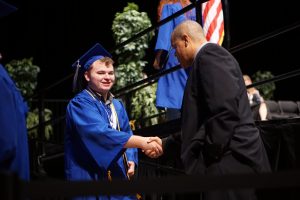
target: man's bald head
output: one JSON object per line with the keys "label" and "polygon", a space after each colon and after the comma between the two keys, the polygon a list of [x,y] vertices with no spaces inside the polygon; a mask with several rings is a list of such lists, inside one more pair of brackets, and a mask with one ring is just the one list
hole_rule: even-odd
{"label": "man's bald head", "polygon": [[175,50],[176,57],[177,57],[182,67],[186,68],[187,67],[191,66],[191,65],[198,50],[201,46],[203,44],[207,41],[204,35],[202,27],[196,22],[191,20],[186,20],[177,26],[174,30],[172,34],[171,41],[172,46]]}
{"label": "man's bald head", "polygon": [[194,42],[205,41],[206,41],[206,39],[202,28],[199,23],[196,22],[191,20],[186,20],[177,26],[174,30],[172,34],[172,38],[180,38],[185,34]]}

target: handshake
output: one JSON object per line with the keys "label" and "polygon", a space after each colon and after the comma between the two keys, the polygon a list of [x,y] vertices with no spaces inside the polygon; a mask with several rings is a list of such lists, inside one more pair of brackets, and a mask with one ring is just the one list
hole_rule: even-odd
{"label": "handshake", "polygon": [[146,155],[151,158],[156,158],[162,155],[163,154],[162,141],[159,137],[145,137],[136,135],[132,135],[124,146],[126,148],[140,148],[145,154]]}
{"label": "handshake", "polygon": [[142,149],[142,152],[146,153],[144,154],[151,158],[157,158],[163,154],[162,141],[159,137],[145,137],[146,141],[141,149]]}

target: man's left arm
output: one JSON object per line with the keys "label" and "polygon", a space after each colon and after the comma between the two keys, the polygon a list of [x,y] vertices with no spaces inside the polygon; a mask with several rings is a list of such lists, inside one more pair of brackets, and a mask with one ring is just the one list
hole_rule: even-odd
{"label": "man's left arm", "polygon": [[225,49],[217,47],[209,46],[210,50],[205,51],[202,62],[200,59],[199,74],[204,93],[204,97],[207,104],[208,114],[205,125],[205,130],[209,140],[208,143],[220,145],[223,148],[227,146],[234,132],[235,127],[239,121],[239,113],[238,108],[240,93],[240,73],[238,64],[236,61]]}

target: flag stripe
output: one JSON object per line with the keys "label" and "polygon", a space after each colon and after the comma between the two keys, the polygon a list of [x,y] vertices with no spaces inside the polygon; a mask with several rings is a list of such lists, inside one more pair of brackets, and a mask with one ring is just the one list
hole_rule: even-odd
{"label": "flag stripe", "polygon": [[209,16],[213,19],[212,20],[210,23],[208,28],[206,37],[207,37],[209,41],[216,42],[211,40],[211,39],[213,35],[216,30],[217,24],[217,20],[219,16],[221,8],[222,8],[220,4],[218,4],[218,8],[217,6],[216,10],[211,10],[215,8],[213,7],[211,8],[209,14],[213,13],[215,15],[207,15]]}
{"label": "flag stripe", "polygon": [[218,14],[218,16],[215,16],[216,20],[215,18],[212,24],[211,22],[210,28],[208,32],[211,34],[210,37],[209,41],[213,42],[218,43],[220,36],[219,31],[221,27],[223,20],[222,16],[220,12],[222,10],[220,10]]}
{"label": "flag stripe", "polygon": [[[219,31],[219,35],[218,44],[220,44],[221,45],[223,41],[224,37],[224,20],[222,20],[222,22],[220,24]],[[222,11],[222,15],[223,17],[223,13]]]}
{"label": "flag stripe", "polygon": [[221,0],[211,0],[207,2],[202,4],[203,29],[208,41],[215,43],[222,44],[224,36],[224,21]]}

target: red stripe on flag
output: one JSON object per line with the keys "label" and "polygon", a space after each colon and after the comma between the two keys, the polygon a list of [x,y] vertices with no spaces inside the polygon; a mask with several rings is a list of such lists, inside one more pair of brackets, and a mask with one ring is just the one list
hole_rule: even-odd
{"label": "red stripe on flag", "polygon": [[210,0],[210,1],[206,3],[205,8],[205,10],[203,12],[203,22],[207,21],[206,20],[206,18],[210,9],[213,5],[215,1],[216,0]]}
{"label": "red stripe on flag", "polygon": [[210,39],[216,28],[217,24],[217,19],[219,15],[222,8],[222,6],[220,3],[217,8],[217,13],[215,14],[213,19],[212,22],[211,22],[209,27],[207,31],[207,35],[206,36],[207,40],[211,40]]}
{"label": "red stripe on flag", "polygon": [[[211,0],[203,4],[203,9],[202,13],[203,21],[203,26],[205,30],[206,34],[206,37],[208,41],[212,40],[212,41],[220,44],[221,45],[223,40],[224,34],[224,23],[221,0]],[[217,37],[216,38],[216,33],[218,33]]]}

